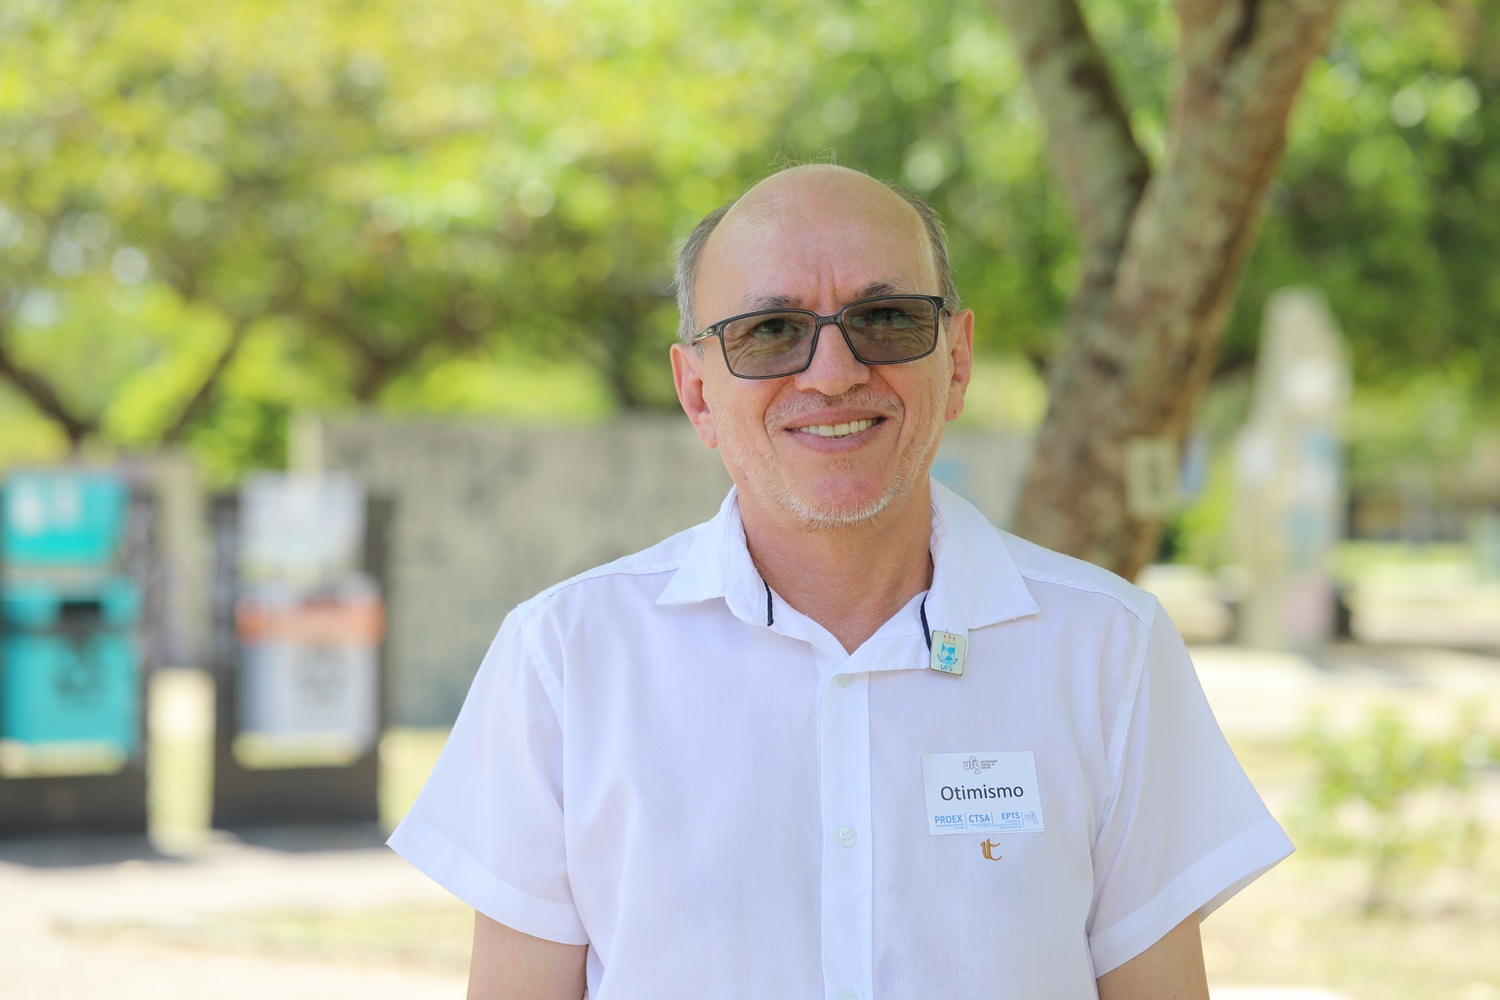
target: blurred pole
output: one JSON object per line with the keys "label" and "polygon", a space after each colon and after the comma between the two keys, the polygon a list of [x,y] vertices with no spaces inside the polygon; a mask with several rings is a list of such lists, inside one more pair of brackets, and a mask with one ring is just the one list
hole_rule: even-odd
{"label": "blurred pole", "polygon": [[1237,444],[1233,531],[1237,560],[1246,572],[1247,587],[1240,610],[1240,641],[1254,647],[1307,652],[1334,636],[1335,591],[1330,562],[1334,548],[1345,532],[1345,489],[1341,472],[1342,445],[1339,427],[1349,396],[1350,376],[1341,336],[1320,294],[1307,289],[1284,289],[1268,299],[1250,419]]}

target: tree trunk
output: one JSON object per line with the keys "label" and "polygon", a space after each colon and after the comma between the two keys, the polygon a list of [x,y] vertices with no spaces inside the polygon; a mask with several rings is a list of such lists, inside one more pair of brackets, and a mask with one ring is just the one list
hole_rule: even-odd
{"label": "tree trunk", "polygon": [[1049,149],[1081,232],[1085,267],[1069,313],[1063,343],[1048,372],[1050,402],[1016,518],[1015,530],[1027,538],[1131,577],[1153,556],[1160,539],[1162,511],[1126,499],[1143,493],[1127,469],[1127,453],[1178,455],[1194,411],[1209,380],[1229,307],[1255,234],[1265,193],[1281,158],[1289,114],[1307,67],[1325,45],[1339,0],[1178,0],[1180,85],[1172,107],[1167,158],[1148,179],[1125,113],[1074,1],[999,0],[1049,128]]}

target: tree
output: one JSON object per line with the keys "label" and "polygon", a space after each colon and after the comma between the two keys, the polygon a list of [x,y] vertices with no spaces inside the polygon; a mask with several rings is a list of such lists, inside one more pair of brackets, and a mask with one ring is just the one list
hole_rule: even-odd
{"label": "tree", "polygon": [[1047,375],[1051,401],[1017,517],[1016,530],[1031,539],[1132,576],[1153,556],[1161,533],[1160,511],[1132,511],[1127,501],[1132,455],[1179,454],[1193,413],[1213,373],[1217,350],[1239,276],[1250,251],[1267,189],[1281,158],[1290,111],[1310,61],[1325,47],[1338,0],[1178,0],[1180,78],[1172,108],[1165,159],[1154,167],[1140,148],[1101,52],[1074,1],[999,0],[1048,126],[1048,143],[1057,177],[1079,227],[1082,273],[1068,313],[1065,337]]}
{"label": "tree", "polygon": [[[1242,375],[1253,364],[1259,304],[1273,288],[1314,283],[1327,294],[1350,339],[1359,397],[1429,372],[1427,394],[1500,413],[1500,297],[1491,293],[1495,241],[1500,240],[1500,0],[1370,1],[1350,7],[1323,62],[1313,62],[1288,136],[1288,151],[1267,195],[1251,126],[1279,134],[1284,117],[1258,99],[1288,100],[1301,69],[1266,67],[1309,8],[1262,0],[1235,53],[1195,6],[1181,24],[1159,0],[1004,5],[1009,32],[989,0],[223,0],[212,18],[188,0],[8,0],[0,4],[0,465],[62,453],[70,441],[127,450],[180,440],[219,482],[283,461],[289,415],[361,406],[401,413],[598,418],[616,410],[675,405],[661,354],[673,334],[670,251],[704,213],[786,160],[829,159],[900,182],[931,199],[948,222],[959,287],[979,316],[978,350],[1013,373],[1094,338],[1145,370],[1098,394],[1060,380],[1054,423],[1075,397],[1086,440],[1079,477],[1101,493],[1039,481],[1040,498],[1061,492],[1093,541],[1027,530],[1119,569],[1122,538],[1149,550],[1150,523],[1139,531],[1089,506],[1119,502],[1120,472],[1097,469],[1131,437],[1174,438],[1201,389],[1156,386],[1186,363],[1164,347],[1214,327],[1251,239],[1258,203],[1270,207],[1220,349],[1209,335],[1190,372]],[[1227,223],[1209,188],[1189,188],[1224,165],[1243,168],[1234,208],[1249,221],[1224,230],[1222,272],[1190,259],[1185,239]],[[1018,377],[1031,397],[975,391],[998,420],[1034,419],[1039,391]],[[1199,310],[1174,327],[1164,319],[1189,298],[1178,263],[1199,265]],[[1410,450],[1413,435],[1391,444],[1390,421],[1362,423],[1387,456]],[[1039,474],[1074,445],[1043,443]]]}
{"label": "tree", "polygon": [[671,328],[665,251],[686,202],[701,213],[730,193],[727,158],[698,139],[716,122],[754,143],[763,139],[740,95],[754,84],[754,66],[719,71],[724,87],[679,94],[681,77],[715,72],[691,19],[669,1],[643,12],[617,0],[556,4],[295,3],[284,0],[227,0],[210,18],[186,0],[77,4],[19,0],[0,11],[0,223],[0,381],[60,430],[75,450],[86,440],[129,449],[218,437],[234,466],[281,464],[287,418],[294,409],[391,406],[432,411],[465,406],[454,388],[507,352],[584,360],[617,407],[650,402],[638,374],[640,353]]}

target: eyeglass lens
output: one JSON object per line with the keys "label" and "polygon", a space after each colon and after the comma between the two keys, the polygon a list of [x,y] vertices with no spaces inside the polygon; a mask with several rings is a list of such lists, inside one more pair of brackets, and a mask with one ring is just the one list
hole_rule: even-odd
{"label": "eyeglass lens", "polygon": [[[857,359],[868,364],[896,363],[919,358],[934,349],[937,331],[937,307],[931,300],[915,297],[890,297],[851,304],[840,315]],[[722,340],[731,372],[746,376],[771,376],[799,371],[809,363],[817,319],[813,313],[800,311],[768,311],[742,317],[723,327]]]}

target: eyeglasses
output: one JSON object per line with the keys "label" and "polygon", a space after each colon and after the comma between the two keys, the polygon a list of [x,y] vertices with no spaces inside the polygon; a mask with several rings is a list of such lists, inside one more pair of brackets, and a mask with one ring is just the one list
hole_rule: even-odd
{"label": "eyeglasses", "polygon": [[692,339],[695,344],[711,336],[718,336],[730,373],[744,379],[769,379],[797,374],[810,367],[821,328],[830,323],[838,325],[853,355],[865,365],[884,365],[915,361],[933,352],[937,342],[940,313],[948,307],[941,296],[898,295],[864,299],[847,304],[830,317],[799,309],[764,310],[734,316],[711,325]]}

